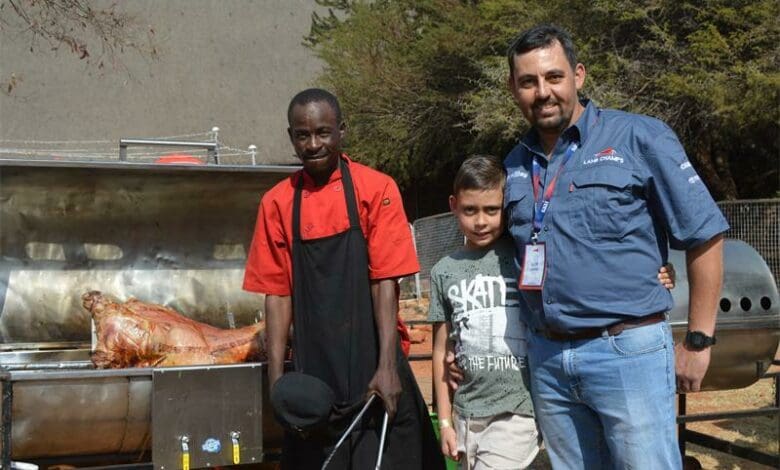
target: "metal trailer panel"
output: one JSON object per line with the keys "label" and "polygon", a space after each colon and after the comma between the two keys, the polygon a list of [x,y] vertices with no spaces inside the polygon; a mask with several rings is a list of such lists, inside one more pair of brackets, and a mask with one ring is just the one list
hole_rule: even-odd
{"label": "metal trailer panel", "polygon": [[262,369],[259,364],[200,368],[162,368],[153,370],[152,423],[152,453],[155,470],[169,470],[183,467],[184,458],[192,468],[198,468],[258,462],[263,460],[262,413]]}
{"label": "metal trailer panel", "polygon": [[53,379],[42,373],[38,373],[39,379],[13,382],[13,391],[11,448],[13,459],[66,456],[78,453],[83,455],[130,452],[140,453],[147,447],[150,434],[149,418],[150,412],[151,380],[150,376],[102,376]]}
{"label": "metal trailer panel", "polygon": [[[203,370],[205,376],[219,377],[223,369],[250,367],[254,374],[262,374],[260,381],[246,389],[250,395],[257,394],[256,387],[261,389],[261,397],[268,395],[265,363],[248,363],[236,365],[159,368],[94,369],[76,370],[70,369],[10,370],[7,382],[13,390],[5,404],[11,404],[11,427],[9,435],[13,459],[21,460],[55,459],[59,457],[94,455],[135,455],[140,457],[151,447],[153,412],[153,377],[156,372]],[[273,416],[269,402],[261,401],[262,409],[257,415],[263,444],[262,450],[281,448],[283,433]],[[199,412],[216,412],[225,397],[219,390],[214,390],[208,407],[201,407]],[[62,356],[70,360],[87,358],[89,350],[80,350],[78,356],[71,350]],[[242,454],[242,463],[252,462],[251,458],[258,455]],[[69,362],[60,362],[66,367]]]}

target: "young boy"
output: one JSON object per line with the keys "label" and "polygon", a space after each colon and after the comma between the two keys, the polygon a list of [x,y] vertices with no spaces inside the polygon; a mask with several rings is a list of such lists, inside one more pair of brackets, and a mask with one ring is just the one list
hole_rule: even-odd
{"label": "young boy", "polygon": [[[503,200],[506,175],[502,163],[497,157],[477,155],[465,160],[455,177],[450,206],[466,239],[465,247],[443,258],[432,268],[429,319],[434,325],[433,352],[433,381],[440,426],[442,453],[460,462],[461,469],[511,468],[527,468],[539,452],[540,436],[536,426],[526,364],[526,327],[519,319],[522,300],[517,288],[518,272],[514,262],[514,244],[504,233]],[[666,289],[674,288],[674,267],[667,265],[659,269],[658,280]],[[446,358],[450,339],[454,344],[457,367],[450,367]],[[447,374],[459,377],[457,388],[451,401]]]}
{"label": "young boy", "polygon": [[[472,156],[464,161],[455,178],[450,206],[466,239],[465,247],[440,260],[432,269],[429,320],[434,323],[433,366],[435,397],[441,432],[442,451],[447,456],[460,461],[462,469],[495,468],[525,468],[532,462],[539,450],[540,439],[535,422],[526,366],[525,326],[520,321],[520,301],[512,240],[504,236],[503,205],[505,174],[501,161],[493,156]],[[464,374],[451,402],[446,376],[445,356],[449,339],[454,342],[456,359]]]}

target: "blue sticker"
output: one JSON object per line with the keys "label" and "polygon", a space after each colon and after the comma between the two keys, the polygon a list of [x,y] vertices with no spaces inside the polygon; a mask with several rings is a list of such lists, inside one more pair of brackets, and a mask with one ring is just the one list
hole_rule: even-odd
{"label": "blue sticker", "polygon": [[221,450],[221,444],[219,440],[214,438],[208,438],[201,446],[203,452],[212,453],[219,453]]}

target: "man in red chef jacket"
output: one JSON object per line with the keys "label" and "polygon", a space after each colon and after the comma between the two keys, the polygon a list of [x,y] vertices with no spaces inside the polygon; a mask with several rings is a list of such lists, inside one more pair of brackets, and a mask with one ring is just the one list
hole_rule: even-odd
{"label": "man in red chef jacket", "polygon": [[[383,468],[435,469],[444,467],[424,402],[400,346],[396,330],[398,303],[397,279],[420,270],[397,184],[388,176],[351,160],[340,148],[346,129],[336,97],[322,89],[307,89],[294,96],[288,108],[289,137],[303,168],[268,191],[262,198],[245,274],[244,289],[266,294],[265,304],[270,387],[283,375],[283,361],[289,326],[293,325],[293,360],[296,371],[319,378],[333,389],[339,406],[361,402],[371,393],[378,395],[383,406],[375,406],[337,452],[331,468],[372,469],[378,452],[380,422],[385,409],[392,418],[384,451]],[[307,439],[293,433],[287,433],[281,466],[292,469],[320,468],[336,439]]]}

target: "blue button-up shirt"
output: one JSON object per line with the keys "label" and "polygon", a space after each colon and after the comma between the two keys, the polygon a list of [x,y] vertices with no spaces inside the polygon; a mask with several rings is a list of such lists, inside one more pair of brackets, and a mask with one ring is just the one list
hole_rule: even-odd
{"label": "blue button-up shirt", "polygon": [[657,280],[658,269],[666,262],[669,248],[688,250],[727,230],[728,224],[703,183],[691,165],[675,133],[664,123],[654,118],[613,110],[600,109],[586,101],[585,110],[576,123],[561,135],[548,161],[533,130],[507,155],[505,162],[507,173],[505,200],[509,230],[515,242],[519,267],[523,265],[525,245],[530,243],[533,230],[534,198],[532,183],[532,162],[535,157],[540,164],[540,196],[561,165],[564,154],[572,143],[580,145],[560,173],[538,237],[546,249],[546,276],[542,291],[522,291],[529,308],[524,312],[526,324],[535,329],[547,328],[569,333],[586,328],[605,327],[618,321],[672,309],[672,296]]}

